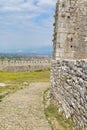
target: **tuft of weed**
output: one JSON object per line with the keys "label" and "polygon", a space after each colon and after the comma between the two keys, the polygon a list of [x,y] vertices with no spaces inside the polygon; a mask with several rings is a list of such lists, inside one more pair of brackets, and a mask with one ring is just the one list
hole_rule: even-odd
{"label": "tuft of weed", "polygon": [[[58,110],[56,106],[51,102],[50,103],[48,107],[45,107],[46,105],[47,99],[46,95],[47,97],[47,93],[49,90],[48,88],[44,93],[43,100],[44,104],[44,111],[46,118],[48,121],[52,129],[53,130],[73,130],[73,123],[71,119],[72,118],[65,120],[64,120],[63,115],[62,111],[61,113],[58,113]],[[55,121],[59,123],[56,124],[58,125],[56,129],[53,122],[53,120],[57,120]]]}

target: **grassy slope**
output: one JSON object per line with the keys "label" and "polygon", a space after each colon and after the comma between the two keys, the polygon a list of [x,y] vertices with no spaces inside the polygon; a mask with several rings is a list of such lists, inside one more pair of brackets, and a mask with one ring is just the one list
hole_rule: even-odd
{"label": "grassy slope", "polygon": [[48,106],[49,107],[45,109],[45,114],[47,118],[47,120],[48,118],[50,123],[52,126],[52,130],[73,130],[72,125],[73,127],[73,125],[70,119],[64,120],[62,113],[58,113],[56,106],[53,105],[55,104],[51,104]]}
{"label": "grassy slope", "polygon": [[12,72],[0,72],[0,83],[3,83],[1,82],[8,84],[6,87],[0,87],[0,100],[1,102],[2,98],[9,94],[14,92],[27,86],[22,84],[24,83],[22,82],[29,82],[27,83],[34,82],[49,82],[50,78],[50,71],[48,70],[43,70],[45,71],[30,72],[14,72],[16,73]]}
{"label": "grassy slope", "polygon": [[44,108],[44,112],[49,123],[52,129],[53,130],[73,130],[73,124],[71,119],[64,120],[63,115],[63,113],[58,113],[57,107],[50,101],[50,92],[48,88],[44,93],[43,100],[43,102],[45,107]]}
{"label": "grassy slope", "polygon": [[50,71],[48,70],[43,70],[45,71],[41,71],[29,72],[0,72],[0,82],[9,83],[19,83],[27,81],[30,82],[40,82],[38,81],[43,82],[48,82],[50,79]]}

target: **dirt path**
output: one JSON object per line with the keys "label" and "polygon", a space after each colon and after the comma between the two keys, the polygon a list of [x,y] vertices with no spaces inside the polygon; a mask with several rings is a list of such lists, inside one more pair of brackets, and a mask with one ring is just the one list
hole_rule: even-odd
{"label": "dirt path", "polygon": [[31,83],[30,86],[11,95],[4,99],[0,104],[0,130],[51,130],[51,129],[46,119],[44,114],[43,97],[43,92],[48,88],[49,84],[47,83]]}

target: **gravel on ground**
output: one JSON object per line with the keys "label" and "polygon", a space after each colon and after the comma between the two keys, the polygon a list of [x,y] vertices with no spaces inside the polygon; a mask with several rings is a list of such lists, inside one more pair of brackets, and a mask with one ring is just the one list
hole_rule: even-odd
{"label": "gravel on ground", "polygon": [[43,96],[44,91],[49,87],[49,83],[45,83],[41,82],[42,83],[31,83],[27,88],[23,89],[20,90],[11,95],[8,96],[4,98],[2,102],[0,102],[0,130],[51,130],[51,129],[47,120],[44,114]]}

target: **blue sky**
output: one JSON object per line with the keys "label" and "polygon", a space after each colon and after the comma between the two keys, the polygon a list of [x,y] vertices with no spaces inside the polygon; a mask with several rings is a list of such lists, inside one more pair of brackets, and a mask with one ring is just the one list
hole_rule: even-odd
{"label": "blue sky", "polygon": [[0,0],[0,52],[11,50],[15,50],[18,51],[29,49],[29,50],[33,48],[34,52],[35,50],[35,48],[39,48],[45,46],[51,46],[52,44],[52,40],[53,22],[53,15],[54,13],[56,0]]}

